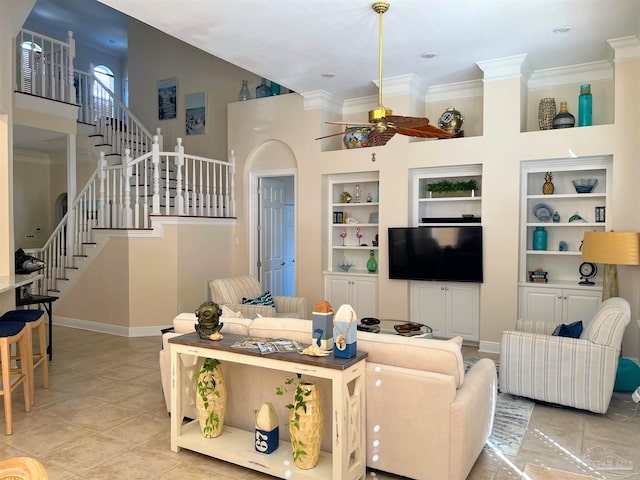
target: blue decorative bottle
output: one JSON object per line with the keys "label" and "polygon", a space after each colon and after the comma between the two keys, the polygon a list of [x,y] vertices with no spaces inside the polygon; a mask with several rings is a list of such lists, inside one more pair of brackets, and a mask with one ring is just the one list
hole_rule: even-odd
{"label": "blue decorative bottle", "polygon": [[545,228],[540,226],[535,228],[533,232],[533,250],[547,250],[547,232]]}
{"label": "blue decorative bottle", "polygon": [[590,84],[581,85],[580,90],[578,112],[578,126],[592,126],[592,95],[590,89]]}
{"label": "blue decorative bottle", "polygon": [[266,79],[262,77],[262,83],[257,87],[256,88],[256,98],[260,98],[267,97],[272,95],[271,89],[266,85]]}

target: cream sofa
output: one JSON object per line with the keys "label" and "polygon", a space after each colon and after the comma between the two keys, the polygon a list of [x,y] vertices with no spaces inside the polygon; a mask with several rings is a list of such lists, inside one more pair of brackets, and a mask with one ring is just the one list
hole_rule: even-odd
{"label": "cream sofa", "polygon": [[[366,422],[367,466],[376,469],[416,479],[462,480],[467,476],[490,434],[497,390],[496,368],[493,360],[483,359],[477,362],[465,376],[459,342],[358,332],[357,349],[368,352],[366,368]],[[280,436],[288,440],[288,431],[284,425],[289,415],[285,405],[290,399],[275,396],[275,387],[283,384],[285,376],[281,372],[261,370],[259,376],[250,367],[228,363],[223,366],[228,395],[225,424],[251,429],[255,426],[253,414],[263,402],[273,402],[280,420]],[[254,320],[223,317],[223,332],[265,337],[283,337],[309,344],[311,339],[311,320],[261,317]],[[170,363],[168,338],[193,331],[196,320],[192,314],[180,314],[174,321],[176,333],[164,333],[160,362],[165,400],[169,409],[169,378]],[[182,387],[184,403],[194,398],[193,373],[198,369],[198,359],[182,356],[182,362],[192,374]],[[329,411],[331,403],[330,384],[320,379],[321,401]],[[331,449],[330,435],[324,435],[322,449]],[[325,415],[325,432],[331,431],[331,415]]]}

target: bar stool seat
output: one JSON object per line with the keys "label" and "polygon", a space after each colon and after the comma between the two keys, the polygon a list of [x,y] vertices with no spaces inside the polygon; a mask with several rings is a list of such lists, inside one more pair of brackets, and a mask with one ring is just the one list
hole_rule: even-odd
{"label": "bar stool seat", "polygon": [[[31,361],[28,356],[29,350],[27,342],[27,329],[24,322],[10,320],[0,321],[0,364],[2,379],[2,387],[0,393],[3,397],[4,402],[5,424],[5,431],[6,435],[12,435],[12,401],[11,396],[12,392],[18,385],[22,384],[24,393],[25,409],[27,412],[31,411],[32,399],[30,390],[32,370],[31,369]],[[11,369],[11,349],[12,345],[17,345],[20,356],[20,369]]]}
{"label": "bar stool seat", "polygon": [[[0,317],[0,324],[6,321],[18,321],[26,323],[26,332],[28,348],[27,352],[32,361],[30,380],[30,384],[31,404],[34,405],[35,389],[35,376],[34,372],[36,367],[41,366],[43,381],[43,386],[45,389],[49,387],[48,376],[48,368],[45,325],[45,318],[43,310],[35,309],[30,310],[12,310],[5,313]],[[33,352],[34,332],[37,334],[38,352]]]}

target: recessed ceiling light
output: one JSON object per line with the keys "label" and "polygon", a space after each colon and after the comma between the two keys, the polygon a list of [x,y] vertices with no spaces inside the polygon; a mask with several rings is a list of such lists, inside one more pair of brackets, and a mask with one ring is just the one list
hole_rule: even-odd
{"label": "recessed ceiling light", "polygon": [[431,59],[437,56],[437,53],[435,52],[426,52],[421,54],[421,58],[427,59]]}
{"label": "recessed ceiling light", "polygon": [[574,28],[572,25],[562,25],[553,29],[553,32],[556,33],[566,33],[570,31]]}
{"label": "recessed ceiling light", "polygon": [[335,73],[322,73],[321,76],[325,78],[331,78],[335,77]]}

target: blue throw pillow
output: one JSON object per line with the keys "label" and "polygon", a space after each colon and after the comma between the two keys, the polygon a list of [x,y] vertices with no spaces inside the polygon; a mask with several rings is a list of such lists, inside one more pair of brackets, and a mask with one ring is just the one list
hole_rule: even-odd
{"label": "blue throw pillow", "polygon": [[561,324],[557,326],[551,335],[558,336],[568,337],[575,338],[579,338],[583,330],[583,326],[582,321],[577,321],[570,324]]}
{"label": "blue throw pillow", "polygon": [[275,307],[275,304],[271,294],[268,290],[265,293],[255,298],[251,299],[243,298],[242,300],[242,304],[257,305],[261,305]]}

